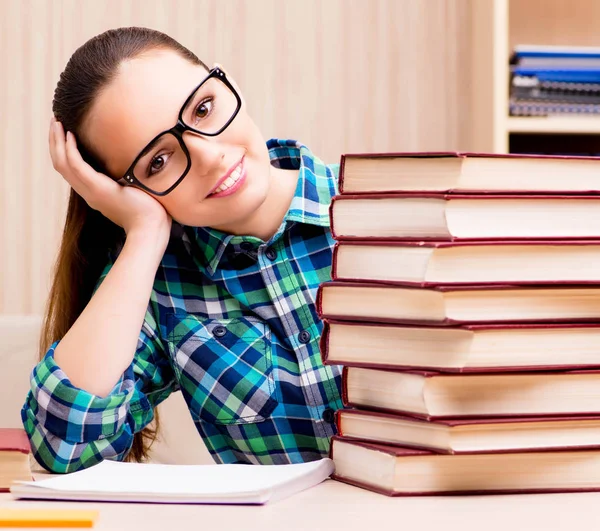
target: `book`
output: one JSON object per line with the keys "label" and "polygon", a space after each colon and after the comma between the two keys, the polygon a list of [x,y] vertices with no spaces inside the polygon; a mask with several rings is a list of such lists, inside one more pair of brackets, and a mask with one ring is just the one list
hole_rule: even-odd
{"label": "book", "polygon": [[389,369],[418,369],[442,372],[503,372],[589,368],[600,367],[600,324],[522,324],[442,326],[414,326],[325,320],[320,342],[321,353],[324,364]]}
{"label": "book", "polygon": [[570,239],[600,238],[600,196],[506,195],[428,194],[408,193],[404,194],[351,194],[334,196],[331,203],[330,212],[332,236],[338,240],[358,239],[399,240],[455,240]]}
{"label": "book", "polygon": [[327,458],[315,461],[295,464],[275,465],[222,464],[216,465],[174,465],[120,462],[106,460],[89,468],[66,475],[38,481],[20,481],[13,484],[10,490],[13,497],[21,499],[40,499],[127,502],[175,503],[196,504],[261,504],[282,499],[318,484],[327,479],[333,471],[333,462]]}
{"label": "book", "polygon": [[[600,104],[600,95],[598,84],[585,83],[587,84],[572,83],[567,87],[562,88],[566,83],[561,83],[561,88],[557,87],[547,87],[548,82],[543,83],[535,78],[530,78],[514,76],[511,81],[510,97],[512,102],[529,101],[534,101],[560,103],[593,104]],[[585,91],[582,87],[586,87]]]}
{"label": "book", "polygon": [[486,241],[464,242],[414,241],[391,242],[361,241],[337,242],[334,248],[331,276],[333,280],[376,281],[421,286],[460,284],[561,284],[600,284],[600,240],[585,240],[573,241],[565,240],[541,241],[528,240],[524,241]]}
{"label": "book", "polygon": [[575,46],[553,45],[541,45],[522,44],[514,46],[510,61],[512,64],[531,65],[537,65],[533,60],[540,61],[540,65],[548,65],[569,63],[580,61],[585,65],[589,60],[595,65],[594,61],[600,61],[600,47],[592,46]]}
{"label": "book", "polygon": [[519,44],[514,46],[513,53],[516,57],[600,57],[600,47],[592,46],[553,45],[527,44]]}
{"label": "book", "polygon": [[546,102],[534,100],[526,101],[523,100],[515,101],[511,99],[509,102],[509,114],[512,116],[546,116],[554,114],[576,114],[595,115],[600,113],[600,105],[596,104],[580,103],[564,103]]}
{"label": "book", "polygon": [[428,371],[397,371],[343,366],[342,398],[346,406],[404,414],[426,419],[528,416],[551,416],[600,415],[600,369],[583,371],[500,373],[445,374]]}
{"label": "book", "polygon": [[576,83],[600,83],[600,68],[593,66],[575,66],[571,67],[566,65],[537,67],[530,67],[519,65],[511,66],[511,74],[521,76],[534,76],[541,81],[567,82]]}
{"label": "book", "polygon": [[581,450],[573,451],[442,455],[420,450],[350,440],[333,436],[330,454],[335,464],[334,479],[391,496],[446,494],[564,492],[600,491],[600,450]]}
{"label": "book", "polygon": [[18,480],[31,480],[32,476],[30,464],[30,446],[28,438],[24,430],[17,428],[0,428],[0,492],[7,492],[12,482]]}
{"label": "book", "polygon": [[453,152],[410,152],[406,153],[387,153],[343,154],[340,161],[339,193],[413,192],[514,193],[550,193],[569,194],[600,193],[600,181],[597,176],[600,166],[600,159],[593,157],[469,153]]}
{"label": "book", "polygon": [[320,317],[324,319],[433,325],[475,324],[512,322],[517,323],[535,322],[539,323],[564,322],[597,322],[600,317],[600,286],[593,285],[572,287],[491,285],[412,287],[371,283],[332,281],[321,284],[318,289],[316,304]]}
{"label": "book", "polygon": [[464,419],[460,420],[425,420],[413,417],[354,409],[341,409],[336,412],[336,422],[339,435],[345,438],[428,450],[436,453],[451,454],[511,452],[592,448],[600,449],[600,416],[567,418],[555,417],[532,417]]}

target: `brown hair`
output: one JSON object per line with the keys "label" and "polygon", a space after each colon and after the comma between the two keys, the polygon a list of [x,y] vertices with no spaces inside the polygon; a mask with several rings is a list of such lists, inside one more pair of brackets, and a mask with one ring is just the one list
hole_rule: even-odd
{"label": "brown hair", "polygon": [[[89,206],[81,196],[71,189],[62,239],[53,272],[53,280],[47,303],[40,341],[40,359],[44,356],[51,344],[63,338],[90,300],[101,273],[108,261],[108,254],[124,241],[125,234],[123,229]],[[165,49],[174,51],[194,64],[207,67],[196,55],[167,35],[152,29],[137,27],[128,27],[109,30],[89,40],[74,52],[61,75],[54,93],[52,108],[56,120],[62,123],[64,130],[73,132],[78,139],[78,146],[82,156],[96,171],[106,174],[106,166],[86,143],[82,132],[83,124],[99,92],[110,83],[115,76],[121,63],[155,49]],[[153,426],[149,426],[135,435],[133,445],[126,459],[140,461],[148,457],[148,450],[156,438],[159,424],[156,410]]]}

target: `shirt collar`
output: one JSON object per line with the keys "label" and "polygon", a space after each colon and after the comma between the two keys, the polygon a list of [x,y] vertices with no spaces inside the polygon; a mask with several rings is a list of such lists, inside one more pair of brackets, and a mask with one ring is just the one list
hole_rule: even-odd
{"label": "shirt collar", "polygon": [[[298,184],[290,206],[278,230],[268,243],[279,238],[290,222],[306,223],[325,227],[329,227],[329,206],[338,189],[337,176],[332,166],[328,166],[319,159],[304,145],[294,140],[270,139],[267,143],[271,164],[278,168],[299,170]],[[250,236],[234,236],[209,227],[194,227],[183,227],[182,239],[187,249],[194,257],[199,265],[204,268],[211,276],[215,273],[228,243],[240,243],[244,241],[260,244],[263,240]]]}

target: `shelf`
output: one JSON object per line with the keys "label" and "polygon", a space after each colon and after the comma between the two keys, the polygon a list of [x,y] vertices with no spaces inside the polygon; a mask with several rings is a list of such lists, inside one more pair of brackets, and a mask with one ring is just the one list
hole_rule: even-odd
{"label": "shelf", "polygon": [[568,116],[564,117],[560,116],[552,116],[548,117],[509,117],[507,120],[507,129],[509,133],[547,133],[552,134],[556,133],[573,134],[600,134],[600,116],[592,116],[578,117]]}

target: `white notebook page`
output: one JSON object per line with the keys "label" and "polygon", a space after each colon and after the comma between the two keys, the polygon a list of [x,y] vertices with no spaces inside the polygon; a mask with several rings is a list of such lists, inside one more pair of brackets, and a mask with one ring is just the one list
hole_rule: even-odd
{"label": "white notebook page", "polygon": [[272,490],[303,478],[314,478],[316,484],[322,481],[333,472],[333,463],[329,458],[311,462],[286,465],[175,465],[126,463],[106,460],[88,469],[73,473],[35,482],[17,482],[20,485],[63,492],[126,493],[168,495],[196,495],[200,498],[204,495],[214,496],[242,494]]}

